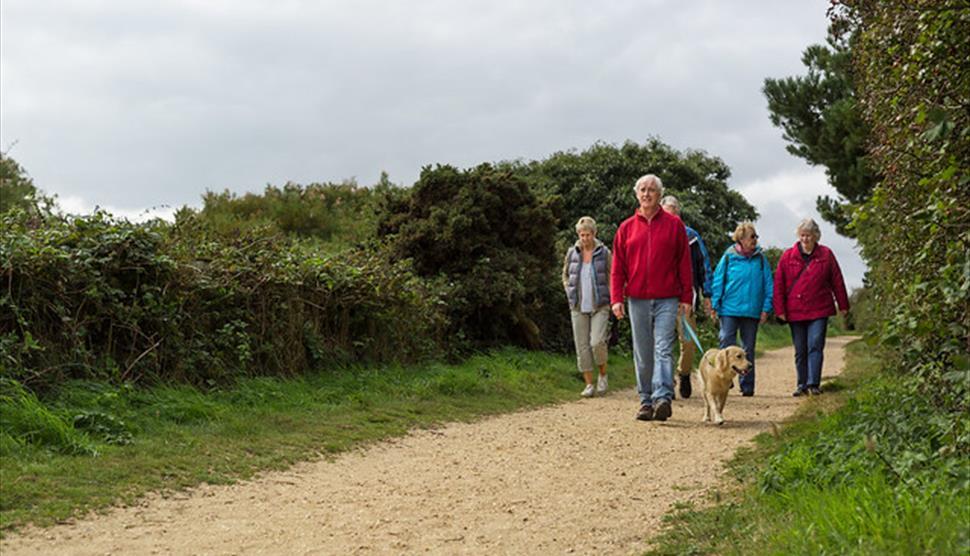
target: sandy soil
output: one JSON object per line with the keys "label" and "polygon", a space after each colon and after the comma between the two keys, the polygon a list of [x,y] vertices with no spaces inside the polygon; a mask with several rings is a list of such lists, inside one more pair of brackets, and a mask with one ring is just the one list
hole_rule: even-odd
{"label": "sandy soil", "polygon": [[[4,556],[23,554],[537,554],[641,554],[673,503],[700,498],[723,477],[723,462],[753,437],[791,414],[803,398],[790,397],[794,386],[793,353],[789,348],[770,352],[758,360],[757,396],[745,399],[733,392],[725,409],[726,424],[720,427],[700,422],[704,411],[699,396],[675,401],[673,417],[665,423],[635,421],[638,398],[633,390],[612,392],[602,397],[421,431],[328,460],[305,463],[230,486],[204,486],[185,492],[147,497],[139,504],[47,529],[28,528],[3,540],[0,550]],[[831,378],[843,368],[843,347],[851,338],[828,339],[823,377]]]}

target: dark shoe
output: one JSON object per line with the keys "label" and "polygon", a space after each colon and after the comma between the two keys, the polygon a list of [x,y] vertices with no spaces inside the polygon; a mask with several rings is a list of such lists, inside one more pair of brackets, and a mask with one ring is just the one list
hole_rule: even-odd
{"label": "dark shoe", "polygon": [[752,391],[743,391],[742,394],[743,397],[752,397],[754,396],[754,392]]}
{"label": "dark shoe", "polygon": [[654,417],[654,408],[650,405],[641,405],[637,413],[636,418],[637,420],[646,421],[651,421]]}
{"label": "dark shoe", "polygon": [[793,397],[798,397],[802,396],[807,395],[808,391],[806,388],[797,388],[792,394]]}
{"label": "dark shoe", "polygon": [[671,416],[672,412],[672,408],[670,402],[666,400],[662,400],[657,403],[655,410],[654,409],[653,419],[659,421],[665,421]]}
{"label": "dark shoe", "polygon": [[809,394],[813,395],[814,396],[823,394],[820,388],[816,386],[817,387],[809,387],[808,390]]}
{"label": "dark shoe", "polygon": [[682,375],[678,378],[680,379],[679,386],[679,393],[683,399],[689,399],[692,394],[692,388],[690,379],[690,375]]}

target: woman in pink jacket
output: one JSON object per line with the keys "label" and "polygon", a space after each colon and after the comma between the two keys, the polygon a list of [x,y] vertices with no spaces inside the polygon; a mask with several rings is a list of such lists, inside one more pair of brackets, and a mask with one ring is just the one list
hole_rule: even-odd
{"label": "woman in pink jacket", "polygon": [[830,249],[818,243],[821,233],[818,225],[813,219],[803,219],[795,230],[799,241],[781,255],[774,278],[773,307],[779,319],[789,323],[795,351],[795,361],[797,373],[797,388],[792,395],[800,396],[806,393],[816,395],[821,393],[820,385],[826,330],[829,317],[836,313],[836,301],[843,316],[848,310],[849,304],[842,273],[834,255]]}

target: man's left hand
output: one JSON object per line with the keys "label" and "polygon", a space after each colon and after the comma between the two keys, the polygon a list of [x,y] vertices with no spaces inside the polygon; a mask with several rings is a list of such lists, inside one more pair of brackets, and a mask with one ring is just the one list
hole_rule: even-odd
{"label": "man's left hand", "polygon": [[690,303],[679,303],[679,314],[689,318],[692,312],[692,308]]}

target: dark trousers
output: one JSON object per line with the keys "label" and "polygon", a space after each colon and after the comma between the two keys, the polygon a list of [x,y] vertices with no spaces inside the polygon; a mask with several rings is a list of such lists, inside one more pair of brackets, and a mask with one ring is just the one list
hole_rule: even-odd
{"label": "dark trousers", "polygon": [[741,392],[753,393],[755,388],[755,350],[756,340],[759,323],[759,319],[755,318],[720,315],[719,349],[723,349],[729,346],[737,345],[737,336],[739,331],[746,357],[750,364],[750,371],[739,379]]}

